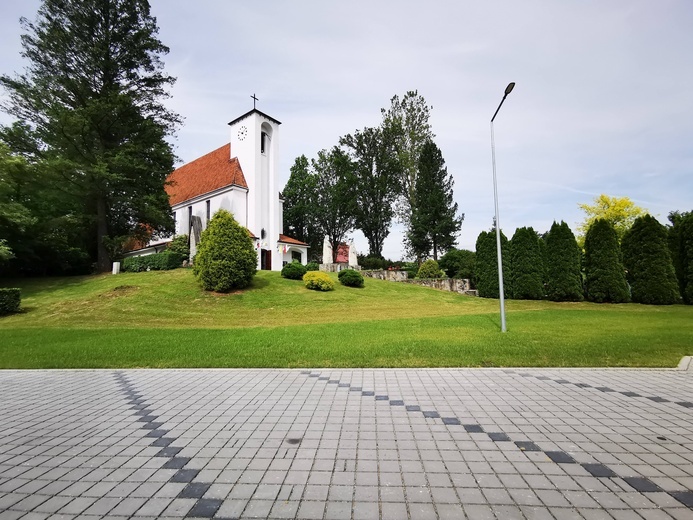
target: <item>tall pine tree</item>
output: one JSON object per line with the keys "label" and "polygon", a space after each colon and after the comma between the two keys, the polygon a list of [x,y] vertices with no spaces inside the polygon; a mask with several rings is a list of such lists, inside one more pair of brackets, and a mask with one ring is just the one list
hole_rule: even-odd
{"label": "tall pine tree", "polygon": [[547,266],[546,273],[548,298],[553,301],[583,301],[583,295],[580,262],[580,251],[574,235],[567,224],[563,221],[559,224],[554,221],[546,238],[545,257]]}
{"label": "tall pine tree", "polygon": [[667,229],[649,214],[636,219],[631,227],[624,235],[621,246],[623,255],[623,263],[627,271],[627,278],[631,286],[632,300],[637,303],[664,305],[676,303],[681,300],[678,285],[667,242]]}
{"label": "tall pine tree", "polygon": [[631,301],[625,274],[625,270],[622,263],[618,237],[612,224],[605,219],[600,219],[594,221],[589,227],[585,237],[585,261],[586,291],[588,300],[597,303],[625,303]]}
{"label": "tall pine tree", "polygon": [[428,256],[431,252],[434,260],[438,261],[438,254],[446,251],[452,248],[456,241],[456,236],[460,229],[465,215],[457,217],[458,204],[453,201],[453,188],[454,182],[446,167],[440,150],[431,140],[423,146],[419,160],[418,175],[415,182],[414,198],[410,226],[407,236],[413,251],[419,258]]}
{"label": "tall pine tree", "polygon": [[180,118],[161,103],[175,79],[164,73],[161,57],[169,51],[157,37],[158,29],[147,0],[44,0],[33,23],[23,18],[22,55],[28,62],[25,73],[14,76],[1,76],[0,83],[10,96],[3,108],[23,125],[3,129],[4,138],[12,145],[20,140],[16,129],[27,129],[32,156],[46,168],[59,174],[63,197],[72,203],[72,213],[90,238],[89,252],[101,270],[109,270],[112,254],[127,237],[147,232],[164,233],[173,231],[173,221],[163,181],[173,168],[174,154],[165,139],[172,134]]}

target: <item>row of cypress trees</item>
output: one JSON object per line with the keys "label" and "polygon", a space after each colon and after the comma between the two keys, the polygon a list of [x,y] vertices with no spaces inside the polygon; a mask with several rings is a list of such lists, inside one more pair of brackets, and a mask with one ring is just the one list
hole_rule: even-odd
{"label": "row of cypress trees", "polygon": [[[565,222],[554,222],[549,232],[541,236],[531,227],[518,228],[510,241],[501,233],[505,297],[517,299],[548,299],[554,301],[583,301],[620,303],[631,302],[660,305],[678,303],[683,299],[687,303],[693,303],[693,215],[686,214],[674,241],[669,230],[650,215],[640,216],[625,235],[621,244],[612,225],[606,219],[598,219],[590,227],[586,235],[583,256],[573,233]],[[497,262],[496,234],[495,229],[480,234],[476,242],[477,286],[480,297],[499,297]]]}

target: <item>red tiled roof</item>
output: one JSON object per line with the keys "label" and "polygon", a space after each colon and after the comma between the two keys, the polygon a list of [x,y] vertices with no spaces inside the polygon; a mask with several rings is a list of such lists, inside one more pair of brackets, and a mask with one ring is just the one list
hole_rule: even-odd
{"label": "red tiled roof", "polygon": [[279,240],[277,241],[284,243],[306,246],[309,244],[300,241],[291,237],[281,234],[279,236]]}
{"label": "red tiled roof", "polygon": [[247,188],[247,184],[237,158],[230,159],[230,144],[227,144],[175,170],[168,176],[165,188],[172,206],[195,197],[226,186],[235,185]]}

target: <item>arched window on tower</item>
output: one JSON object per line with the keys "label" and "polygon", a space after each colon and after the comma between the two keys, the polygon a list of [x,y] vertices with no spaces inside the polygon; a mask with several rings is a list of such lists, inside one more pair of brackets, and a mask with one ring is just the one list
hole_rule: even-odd
{"label": "arched window on tower", "polygon": [[268,145],[267,138],[268,138],[267,133],[263,131],[262,133],[261,131],[261,153],[264,154],[266,153],[266,146]]}

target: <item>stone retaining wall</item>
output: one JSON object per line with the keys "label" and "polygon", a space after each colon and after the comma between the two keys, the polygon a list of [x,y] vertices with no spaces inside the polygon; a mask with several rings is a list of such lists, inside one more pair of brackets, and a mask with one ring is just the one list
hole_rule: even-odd
{"label": "stone retaining wall", "polygon": [[468,279],[408,279],[408,274],[406,271],[392,270],[366,270],[362,271],[363,276],[377,279],[407,283],[415,285],[423,286],[445,291],[454,292],[471,296],[478,296],[478,292],[472,289]]}

